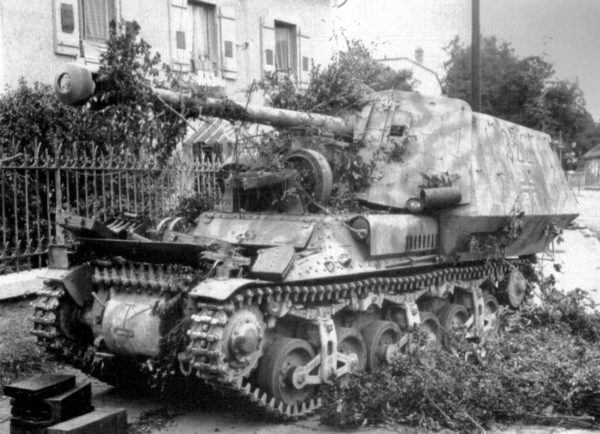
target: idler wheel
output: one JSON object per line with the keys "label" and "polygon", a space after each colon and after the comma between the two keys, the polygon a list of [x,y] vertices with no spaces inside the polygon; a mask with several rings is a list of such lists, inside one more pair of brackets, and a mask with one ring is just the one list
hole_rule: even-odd
{"label": "idler wheel", "polygon": [[228,322],[223,334],[223,351],[226,355],[226,360],[234,376],[247,376],[256,366],[259,358],[261,357],[265,332],[266,328],[260,312],[256,307],[251,306],[242,309],[234,313]]}
{"label": "idler wheel", "polygon": [[387,348],[392,345],[396,344],[400,339],[401,333],[399,326],[393,322],[389,321],[376,320],[367,325],[362,331],[362,333],[367,349],[367,369],[374,372],[387,363]]}
{"label": "idler wheel", "polygon": [[500,282],[498,295],[501,302],[509,305],[516,309],[520,306],[524,299],[528,285],[528,281],[519,270],[513,269],[507,278]]}
{"label": "idler wheel", "polygon": [[459,304],[447,303],[437,312],[437,316],[439,320],[441,327],[447,331],[457,329],[463,326],[468,320],[470,316],[465,306]]}
{"label": "idler wheel", "polygon": [[308,386],[298,389],[294,386],[292,380],[293,374],[296,368],[304,366],[315,357],[314,351],[308,342],[301,339],[296,339],[285,337],[278,337],[267,349],[258,370],[258,381],[260,388],[264,390],[271,396],[288,405],[292,405],[306,401],[313,394],[315,386]]}
{"label": "idler wheel", "polygon": [[93,343],[93,334],[90,328],[83,320],[83,311],[68,295],[61,298],[60,305],[57,310],[58,320],[58,324],[61,331],[67,338],[78,343],[89,344]]}
{"label": "idler wheel", "polygon": [[353,328],[348,328],[342,327],[337,330],[337,351],[345,355],[354,354],[357,356],[358,362],[355,370],[357,373],[365,370],[367,362],[367,348],[363,337],[359,331]]}

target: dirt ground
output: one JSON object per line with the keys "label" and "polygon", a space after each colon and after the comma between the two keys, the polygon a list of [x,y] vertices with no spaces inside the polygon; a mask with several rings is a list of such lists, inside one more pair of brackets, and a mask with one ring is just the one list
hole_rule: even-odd
{"label": "dirt ground", "polygon": [[[276,424],[266,421],[256,420],[242,410],[235,408],[232,404],[208,395],[205,399],[196,397],[191,406],[169,406],[151,399],[142,397],[135,393],[120,391],[94,380],[92,384],[94,405],[98,408],[127,408],[132,433],[163,433],[168,434],[183,433],[187,434],[216,432],[235,434],[274,434],[278,433],[303,434],[319,432],[331,432],[330,428],[319,425],[317,417],[290,424]],[[553,273],[557,279],[559,286],[567,290],[577,288],[586,289],[595,301],[600,304],[600,191],[581,190],[577,192],[580,216],[573,227],[565,231],[562,237],[565,242],[555,245],[554,249],[542,258],[541,265],[546,273]],[[30,351],[34,340],[26,333],[27,319],[32,309],[28,300],[0,304],[0,361],[9,355],[18,357],[18,351]],[[574,433],[585,431],[542,427],[511,427],[498,430],[505,433]],[[41,367],[39,361],[48,368],[75,373],[80,376],[84,375],[70,368],[43,364],[42,355],[34,352],[35,356],[26,361],[26,371],[35,372]],[[5,397],[0,397],[0,434],[9,434],[10,401]],[[361,429],[355,432],[365,433],[404,432],[409,433],[418,432],[409,428],[397,427],[393,428],[378,427]],[[0,372],[0,384],[6,373]],[[560,266],[560,273],[555,270],[555,263]]]}

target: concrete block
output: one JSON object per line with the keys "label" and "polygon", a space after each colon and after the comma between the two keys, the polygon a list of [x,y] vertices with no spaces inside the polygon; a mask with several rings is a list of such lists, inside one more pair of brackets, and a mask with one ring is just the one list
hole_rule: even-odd
{"label": "concrete block", "polygon": [[30,423],[25,423],[16,418],[12,418],[10,426],[10,434],[46,434],[47,425],[39,424],[35,425]]}
{"label": "concrete block", "polygon": [[[24,428],[34,428],[42,426],[47,427],[93,411],[91,403],[91,382],[86,380],[75,383],[75,375],[50,375],[37,377],[15,384],[9,395],[14,397],[11,402],[12,426]],[[75,385],[68,390],[63,391],[66,386]],[[48,393],[54,396],[45,397]]]}
{"label": "concrete block", "polygon": [[47,429],[47,434],[126,434],[127,430],[127,415],[125,409],[100,409],[61,423],[52,426]]}
{"label": "concrete block", "polygon": [[34,294],[42,287],[42,280],[38,277],[47,269],[36,269],[27,271],[0,276],[0,301],[2,300]]}
{"label": "concrete block", "polygon": [[29,401],[42,399],[61,394],[75,387],[76,383],[76,379],[75,375],[52,374],[47,374],[29,378],[25,380],[5,386],[3,390],[4,395],[19,400]]}

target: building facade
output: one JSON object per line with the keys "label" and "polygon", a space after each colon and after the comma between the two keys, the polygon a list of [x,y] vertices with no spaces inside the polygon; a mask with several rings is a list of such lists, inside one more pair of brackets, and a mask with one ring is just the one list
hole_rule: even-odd
{"label": "building facade", "polygon": [[588,188],[600,188],[600,145],[598,145],[583,155],[584,163],[584,186]]}
{"label": "building facade", "polygon": [[389,67],[398,72],[403,70],[410,71],[414,90],[428,96],[441,96],[443,93],[443,87],[440,79],[438,75],[435,71],[424,64],[424,50],[420,47],[415,50],[415,60],[405,57],[397,57],[378,59],[378,62]]}
{"label": "building facade", "polygon": [[289,75],[300,85],[307,83],[312,63],[327,63],[330,51],[327,41],[332,31],[332,10],[329,0],[46,0],[0,0],[0,85],[2,89],[15,86],[22,76],[29,82],[39,81],[49,83],[63,64],[75,61],[83,62],[92,67],[97,66],[109,34],[109,22],[114,21],[137,21],[141,27],[141,35],[173,70],[194,74],[200,83],[223,86],[230,97],[241,97],[254,80],[260,80],[266,71],[276,71]]}

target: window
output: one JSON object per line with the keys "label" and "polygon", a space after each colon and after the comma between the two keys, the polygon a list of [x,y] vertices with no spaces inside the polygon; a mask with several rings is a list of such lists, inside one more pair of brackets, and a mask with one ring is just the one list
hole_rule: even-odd
{"label": "window", "polygon": [[72,4],[68,4],[62,3],[60,6],[60,17],[61,29],[63,33],[70,34],[74,34],[75,26],[74,9]]}
{"label": "window", "polygon": [[[216,13],[215,6],[201,3],[194,2],[189,4],[192,16],[192,45],[191,49],[192,61],[192,69],[196,71],[202,71],[215,72],[217,67],[217,42],[215,20]],[[233,48],[230,53],[225,51],[225,56],[229,55],[233,58]]]}
{"label": "window", "polygon": [[302,71],[307,72],[309,71],[309,58],[305,56],[303,56],[302,59]]}
{"label": "window", "polygon": [[276,71],[281,73],[297,75],[297,55],[296,32],[296,26],[287,24],[275,20],[275,63]]}
{"label": "window", "polygon": [[114,0],[80,0],[80,27],[82,31],[82,39],[93,41],[104,42],[109,39],[109,30],[110,22],[116,19],[115,12]]}

